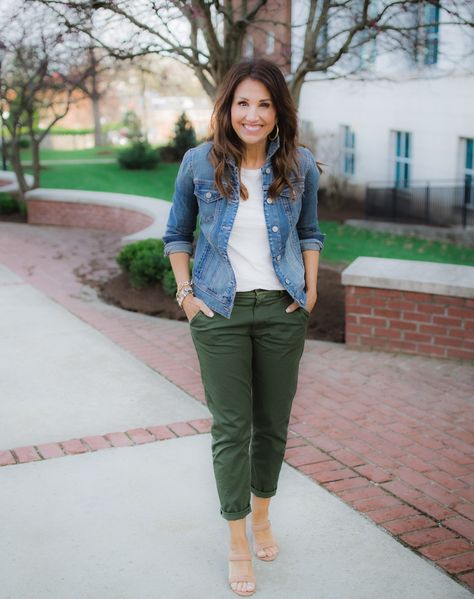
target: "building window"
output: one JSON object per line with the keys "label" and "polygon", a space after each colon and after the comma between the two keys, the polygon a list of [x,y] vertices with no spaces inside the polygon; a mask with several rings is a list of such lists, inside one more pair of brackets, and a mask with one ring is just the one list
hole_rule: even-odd
{"label": "building window", "polygon": [[414,32],[414,58],[416,63],[421,63],[427,65],[435,65],[438,61],[440,8],[437,1],[431,1],[425,0],[415,4],[410,8],[414,15],[413,25],[417,27]]}
{"label": "building window", "polygon": [[269,55],[273,54],[275,50],[275,34],[272,30],[267,32],[266,41],[266,54]]}
{"label": "building window", "polygon": [[355,134],[349,126],[342,126],[342,153],[341,151],[342,159],[342,171],[345,176],[350,176],[354,175],[355,171]]}
{"label": "building window", "polygon": [[438,5],[428,4],[424,8],[424,24],[426,24],[425,34],[424,55],[424,63],[427,65],[432,65],[437,63],[438,59],[439,26],[439,21],[440,9]]}
{"label": "building window", "polygon": [[464,140],[464,167],[463,171],[466,196],[466,203],[470,203],[474,202],[474,138],[468,138]]}
{"label": "building window", "polygon": [[249,36],[246,40],[245,45],[244,56],[248,58],[252,58],[254,54],[254,47],[253,38]]}
{"label": "building window", "polygon": [[396,131],[394,132],[395,176],[395,186],[407,188],[410,184],[411,174],[411,136],[410,132]]}
{"label": "building window", "polygon": [[[372,0],[367,9],[367,16],[369,24],[365,29],[355,34],[354,41],[356,48],[355,54],[360,60],[359,68],[364,69],[369,69],[375,62],[377,54],[376,37],[376,17],[378,16],[380,9],[378,0]],[[365,4],[364,0],[358,0],[358,5],[357,9],[360,14],[358,18],[362,19],[362,14]]]}
{"label": "building window", "polygon": [[323,62],[327,60],[329,55],[329,51],[328,46],[329,42],[328,19],[322,24],[320,32],[318,36],[316,46],[317,44],[317,50],[318,54],[319,62]]}

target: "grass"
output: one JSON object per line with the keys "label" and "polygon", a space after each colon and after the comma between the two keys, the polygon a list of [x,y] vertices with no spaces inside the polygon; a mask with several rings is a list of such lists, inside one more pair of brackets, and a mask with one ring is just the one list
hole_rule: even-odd
{"label": "grass", "polygon": [[174,184],[179,165],[174,163],[161,163],[156,170],[143,170],[133,171],[121,169],[117,163],[106,164],[71,165],[43,166],[41,176],[41,187],[50,188],[63,188],[113,192],[147,196],[168,200],[172,199]]}
{"label": "grass", "polygon": [[[109,146],[103,146],[105,147],[92,148],[77,150],[71,150],[69,151],[61,150],[40,149],[40,160],[64,160],[101,158],[114,158],[120,148]],[[21,155],[23,160],[27,161],[31,160],[31,151],[29,149],[21,151]]]}
{"label": "grass", "polygon": [[361,229],[347,225],[342,225],[333,221],[321,221],[320,225],[321,231],[327,235],[324,249],[321,254],[322,259],[335,262],[351,262],[359,256],[366,256],[438,262],[468,265],[474,265],[474,248],[467,247],[443,241],[427,240],[410,236],[403,236]]}
{"label": "grass", "polygon": [[[359,256],[369,256],[470,265],[474,265],[474,249],[443,241],[424,240],[419,238],[365,230],[331,221],[321,221],[320,228],[327,235],[324,249],[321,255],[322,260],[350,263]],[[41,177],[41,187],[80,189],[98,191],[106,191],[141,195],[171,201],[175,180],[179,164],[161,163],[156,170],[146,171],[129,171],[119,168],[117,163],[112,164],[68,165],[44,166]],[[55,152],[56,157],[64,158],[101,156],[99,149],[70,152]]]}

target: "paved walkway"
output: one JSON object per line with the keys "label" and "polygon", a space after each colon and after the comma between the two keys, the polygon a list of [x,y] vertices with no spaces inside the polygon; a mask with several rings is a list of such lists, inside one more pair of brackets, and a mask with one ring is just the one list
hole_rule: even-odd
{"label": "paved walkway", "polygon": [[[186,324],[124,311],[97,300],[93,284],[118,268],[113,260],[119,246],[119,235],[97,231],[0,223],[0,336],[0,378],[3,387],[0,426],[0,508],[8,517],[0,539],[1,599],[67,597],[74,587],[74,597],[144,598],[159,595],[177,597],[225,596],[226,561],[218,538],[225,539],[225,523],[218,514],[210,457],[209,414],[204,404],[197,360]],[[255,564],[260,596],[342,599],[469,597],[463,585],[474,586],[474,450],[472,391],[474,369],[470,363],[375,352],[348,351],[343,345],[307,340],[279,493],[272,506],[272,518],[284,549],[278,564]],[[214,542],[202,546],[201,520]],[[307,554],[319,568],[305,568]]]}

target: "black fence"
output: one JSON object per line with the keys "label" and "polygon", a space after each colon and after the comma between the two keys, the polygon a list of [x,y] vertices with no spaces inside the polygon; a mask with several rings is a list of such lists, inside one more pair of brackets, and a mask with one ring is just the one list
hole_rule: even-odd
{"label": "black fence", "polygon": [[474,183],[471,178],[467,177],[465,182],[460,181],[449,184],[428,183],[420,184],[413,183],[409,188],[384,186],[376,184],[369,184],[366,191],[364,206],[366,218],[371,218],[390,221],[448,226],[453,225],[474,226]]}

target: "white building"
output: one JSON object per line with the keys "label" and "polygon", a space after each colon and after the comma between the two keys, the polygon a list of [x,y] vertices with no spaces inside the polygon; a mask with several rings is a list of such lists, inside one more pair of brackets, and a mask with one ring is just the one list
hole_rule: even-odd
{"label": "white building", "polygon": [[[365,80],[345,79],[327,80],[327,76],[321,72],[310,76],[303,85],[299,110],[301,120],[311,123],[317,138],[315,151],[317,159],[327,164],[326,172],[347,179],[364,195],[366,184],[377,182],[386,187],[410,188],[419,185],[449,186],[460,185],[474,174],[474,43],[472,28],[442,24],[445,17],[435,5],[419,2],[415,18],[427,19],[428,23],[439,20],[439,26],[429,27],[418,41],[418,53],[387,52],[373,42],[361,52],[360,58],[365,68]],[[300,60],[301,28],[295,27],[292,41],[294,65]],[[305,2],[293,2],[293,24],[300,22]]]}

